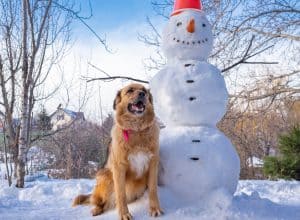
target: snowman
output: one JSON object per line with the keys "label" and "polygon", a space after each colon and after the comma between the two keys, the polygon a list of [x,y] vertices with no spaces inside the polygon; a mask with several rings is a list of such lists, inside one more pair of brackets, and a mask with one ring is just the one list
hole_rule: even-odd
{"label": "snowman", "polygon": [[239,158],[229,139],[215,126],[225,113],[228,99],[228,94],[223,76],[217,68],[206,61],[212,49],[213,41],[211,26],[206,18],[199,0],[177,0],[172,14],[163,32],[162,39],[162,47],[167,60],[166,67],[156,74],[150,82],[150,86],[154,99],[156,112],[166,126],[161,132],[160,142],[161,152],[161,159],[163,170],[160,177],[164,185],[182,200],[193,202],[201,200],[217,191],[221,191],[232,196],[236,189],[239,177],[240,167]]}

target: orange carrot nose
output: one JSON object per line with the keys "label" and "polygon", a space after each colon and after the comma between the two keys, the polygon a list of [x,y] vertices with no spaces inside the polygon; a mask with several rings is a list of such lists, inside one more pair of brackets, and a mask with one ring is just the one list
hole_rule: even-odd
{"label": "orange carrot nose", "polygon": [[195,20],[193,19],[192,18],[189,22],[187,27],[187,31],[190,33],[194,33],[195,31]]}

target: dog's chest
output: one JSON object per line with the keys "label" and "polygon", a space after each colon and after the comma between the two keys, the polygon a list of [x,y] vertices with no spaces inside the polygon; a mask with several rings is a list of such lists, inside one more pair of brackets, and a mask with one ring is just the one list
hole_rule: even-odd
{"label": "dog's chest", "polygon": [[133,153],[129,154],[128,159],[130,166],[131,170],[135,172],[137,176],[137,177],[141,177],[148,169],[149,167],[149,163],[152,156],[152,154],[150,153],[144,152],[140,151],[142,152]]}

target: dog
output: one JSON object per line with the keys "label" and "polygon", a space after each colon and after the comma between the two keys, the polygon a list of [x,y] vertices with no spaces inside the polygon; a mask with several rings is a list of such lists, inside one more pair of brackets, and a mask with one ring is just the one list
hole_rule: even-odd
{"label": "dog", "polygon": [[96,178],[96,185],[90,195],[79,195],[74,199],[73,206],[81,204],[91,204],[95,207],[92,210],[92,216],[100,215],[107,210],[117,207],[120,219],[123,220],[131,220],[132,216],[129,212],[127,204],[141,197],[148,188],[149,195],[149,216],[156,217],[163,214],[159,201],[157,190],[159,155],[159,126],[156,120],[153,105],[153,99],[150,91],[140,84],[133,83],[118,91],[113,106],[115,113],[115,121],[111,133],[112,141],[109,150],[109,154],[106,166],[97,173]]}

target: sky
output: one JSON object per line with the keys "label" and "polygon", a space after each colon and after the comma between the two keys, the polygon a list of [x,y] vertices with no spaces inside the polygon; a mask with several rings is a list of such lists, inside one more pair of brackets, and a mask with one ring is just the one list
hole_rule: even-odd
{"label": "sky", "polygon": [[[59,63],[59,67],[57,73],[50,77],[49,90],[59,84],[62,80],[61,73],[63,73],[63,83],[59,92],[57,92],[55,97],[48,100],[40,105],[44,105],[49,113],[54,112],[59,104],[66,108],[75,111],[84,111],[86,118],[100,123],[106,115],[113,112],[112,105],[115,96],[118,90],[130,82],[123,80],[118,80],[110,82],[97,81],[86,83],[83,77],[105,77],[105,75],[92,66],[100,68],[113,76],[122,75],[146,80],[150,80],[152,76],[157,72],[154,71],[150,72],[145,69],[144,62],[146,59],[155,54],[154,48],[151,47],[138,40],[138,35],[150,33],[151,31],[145,19],[149,16],[160,34],[166,22],[166,20],[155,15],[151,4],[151,0],[90,0],[92,11],[92,17],[86,21],[93,30],[102,38],[106,38],[108,46],[111,52],[108,52],[91,31],[86,28],[79,20],[75,21],[72,25],[72,46],[66,56]],[[88,16],[90,13],[88,0],[76,0],[76,7],[81,7],[81,16]],[[272,53],[269,58],[272,60],[280,60],[281,53],[277,52],[278,58]],[[227,84],[228,91],[239,86]],[[253,66],[246,66],[243,68],[253,68]],[[284,45],[280,50],[284,50]],[[37,107],[37,112],[41,109]]]}
{"label": "sky", "polygon": [[[117,80],[112,82],[103,82],[97,81],[86,84],[82,77],[101,77],[106,76],[91,65],[97,66],[111,75],[121,75],[134,77],[142,79],[149,80],[149,74],[145,69],[143,61],[153,53],[153,49],[138,40],[138,34],[146,33],[150,31],[146,21],[146,16],[151,18],[156,22],[158,30],[162,29],[164,22],[159,20],[154,14],[152,9],[151,0],[130,0],[124,1],[110,0],[106,1],[102,0],[91,0],[92,13],[92,17],[86,21],[100,37],[106,38],[108,46],[111,52],[106,51],[96,37],[79,21],[75,21],[72,25],[72,46],[66,56],[60,62],[60,70],[62,70],[64,82],[62,87],[53,99],[47,100],[44,104],[50,113],[55,111],[56,107],[61,103],[63,107],[76,111],[84,111],[86,117],[95,120],[101,119],[101,115],[105,116],[113,111],[112,104],[117,90],[129,83],[128,81]],[[87,16],[90,14],[89,5],[87,0],[80,0],[81,16]],[[63,79],[57,73],[56,76],[51,78],[53,86]],[[84,99],[88,101],[83,105]]]}

